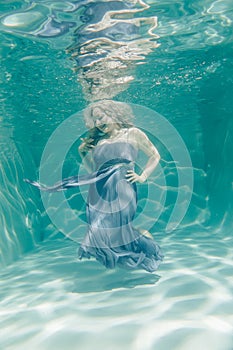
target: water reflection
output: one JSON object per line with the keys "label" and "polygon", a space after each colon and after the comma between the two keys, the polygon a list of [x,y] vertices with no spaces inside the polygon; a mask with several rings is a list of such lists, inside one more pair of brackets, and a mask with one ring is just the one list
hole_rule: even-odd
{"label": "water reflection", "polygon": [[1,29],[20,35],[32,36],[42,40],[55,40],[59,37],[60,42],[66,42],[68,56],[74,61],[74,70],[82,87],[85,98],[89,101],[112,98],[129,87],[130,82],[134,79],[136,66],[144,63],[147,55],[159,46],[157,42],[158,36],[155,32],[157,25],[157,18],[149,12],[150,6],[140,0],[118,1],[55,1],[47,1],[30,1],[27,8],[22,11],[9,12],[1,20]]}
{"label": "water reflection", "polygon": [[[114,1],[108,2],[96,2],[85,5],[84,10],[80,18],[82,23],[76,30],[74,34],[74,42],[67,50],[71,55],[75,63],[78,73],[78,78],[82,86],[86,99],[90,101],[114,97],[114,96],[128,88],[129,83],[134,79],[134,74],[136,65],[144,63],[145,58],[154,48],[158,47],[157,36],[153,31],[157,26],[157,17],[141,17],[141,11],[147,11],[148,7],[143,1],[127,2]],[[140,12],[140,17],[137,16]],[[134,17],[136,13],[137,17]]]}

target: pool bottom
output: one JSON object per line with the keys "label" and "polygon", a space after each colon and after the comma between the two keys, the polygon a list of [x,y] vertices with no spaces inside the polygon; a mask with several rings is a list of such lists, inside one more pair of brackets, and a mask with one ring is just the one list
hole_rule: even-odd
{"label": "pool bottom", "polygon": [[141,271],[107,270],[95,261],[77,261],[77,244],[66,239],[50,240],[44,242],[34,251],[12,265],[2,272],[0,293],[1,301],[0,347],[6,349],[62,350],[67,349],[101,349],[105,347],[110,349],[163,350],[169,349],[178,350],[207,349],[218,350],[233,350],[233,309],[232,248],[232,239],[221,239],[219,235],[197,232],[192,233],[183,231],[160,238],[159,241],[165,253],[165,259],[157,274],[152,274]]}

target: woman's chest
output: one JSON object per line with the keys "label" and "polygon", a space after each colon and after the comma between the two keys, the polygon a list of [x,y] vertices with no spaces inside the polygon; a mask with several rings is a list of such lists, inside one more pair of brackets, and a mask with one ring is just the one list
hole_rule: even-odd
{"label": "woman's chest", "polygon": [[131,144],[122,140],[118,141],[110,142],[107,142],[107,141],[97,145],[94,150],[93,157],[94,161],[98,164],[103,163],[107,161],[110,161],[117,158],[121,159],[125,159],[130,161],[134,161],[136,159],[137,155],[137,150],[134,145]]}

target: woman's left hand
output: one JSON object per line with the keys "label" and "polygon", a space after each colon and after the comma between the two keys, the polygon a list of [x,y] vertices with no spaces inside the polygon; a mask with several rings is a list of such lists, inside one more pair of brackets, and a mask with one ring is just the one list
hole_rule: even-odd
{"label": "woman's left hand", "polygon": [[145,177],[144,177],[140,175],[139,175],[132,170],[128,170],[126,175],[125,175],[127,179],[127,181],[132,182],[130,183],[138,182],[142,183],[146,180]]}

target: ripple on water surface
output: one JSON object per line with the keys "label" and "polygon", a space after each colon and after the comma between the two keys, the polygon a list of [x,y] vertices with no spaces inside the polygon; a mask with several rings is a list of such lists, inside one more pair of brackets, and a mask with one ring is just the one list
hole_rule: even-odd
{"label": "ripple on water surface", "polygon": [[38,24],[38,21],[40,21],[43,19],[43,15],[39,12],[35,11],[29,11],[31,12],[19,13],[13,14],[6,17],[2,20],[2,22],[5,26],[9,27],[20,28],[29,28],[33,25]]}

